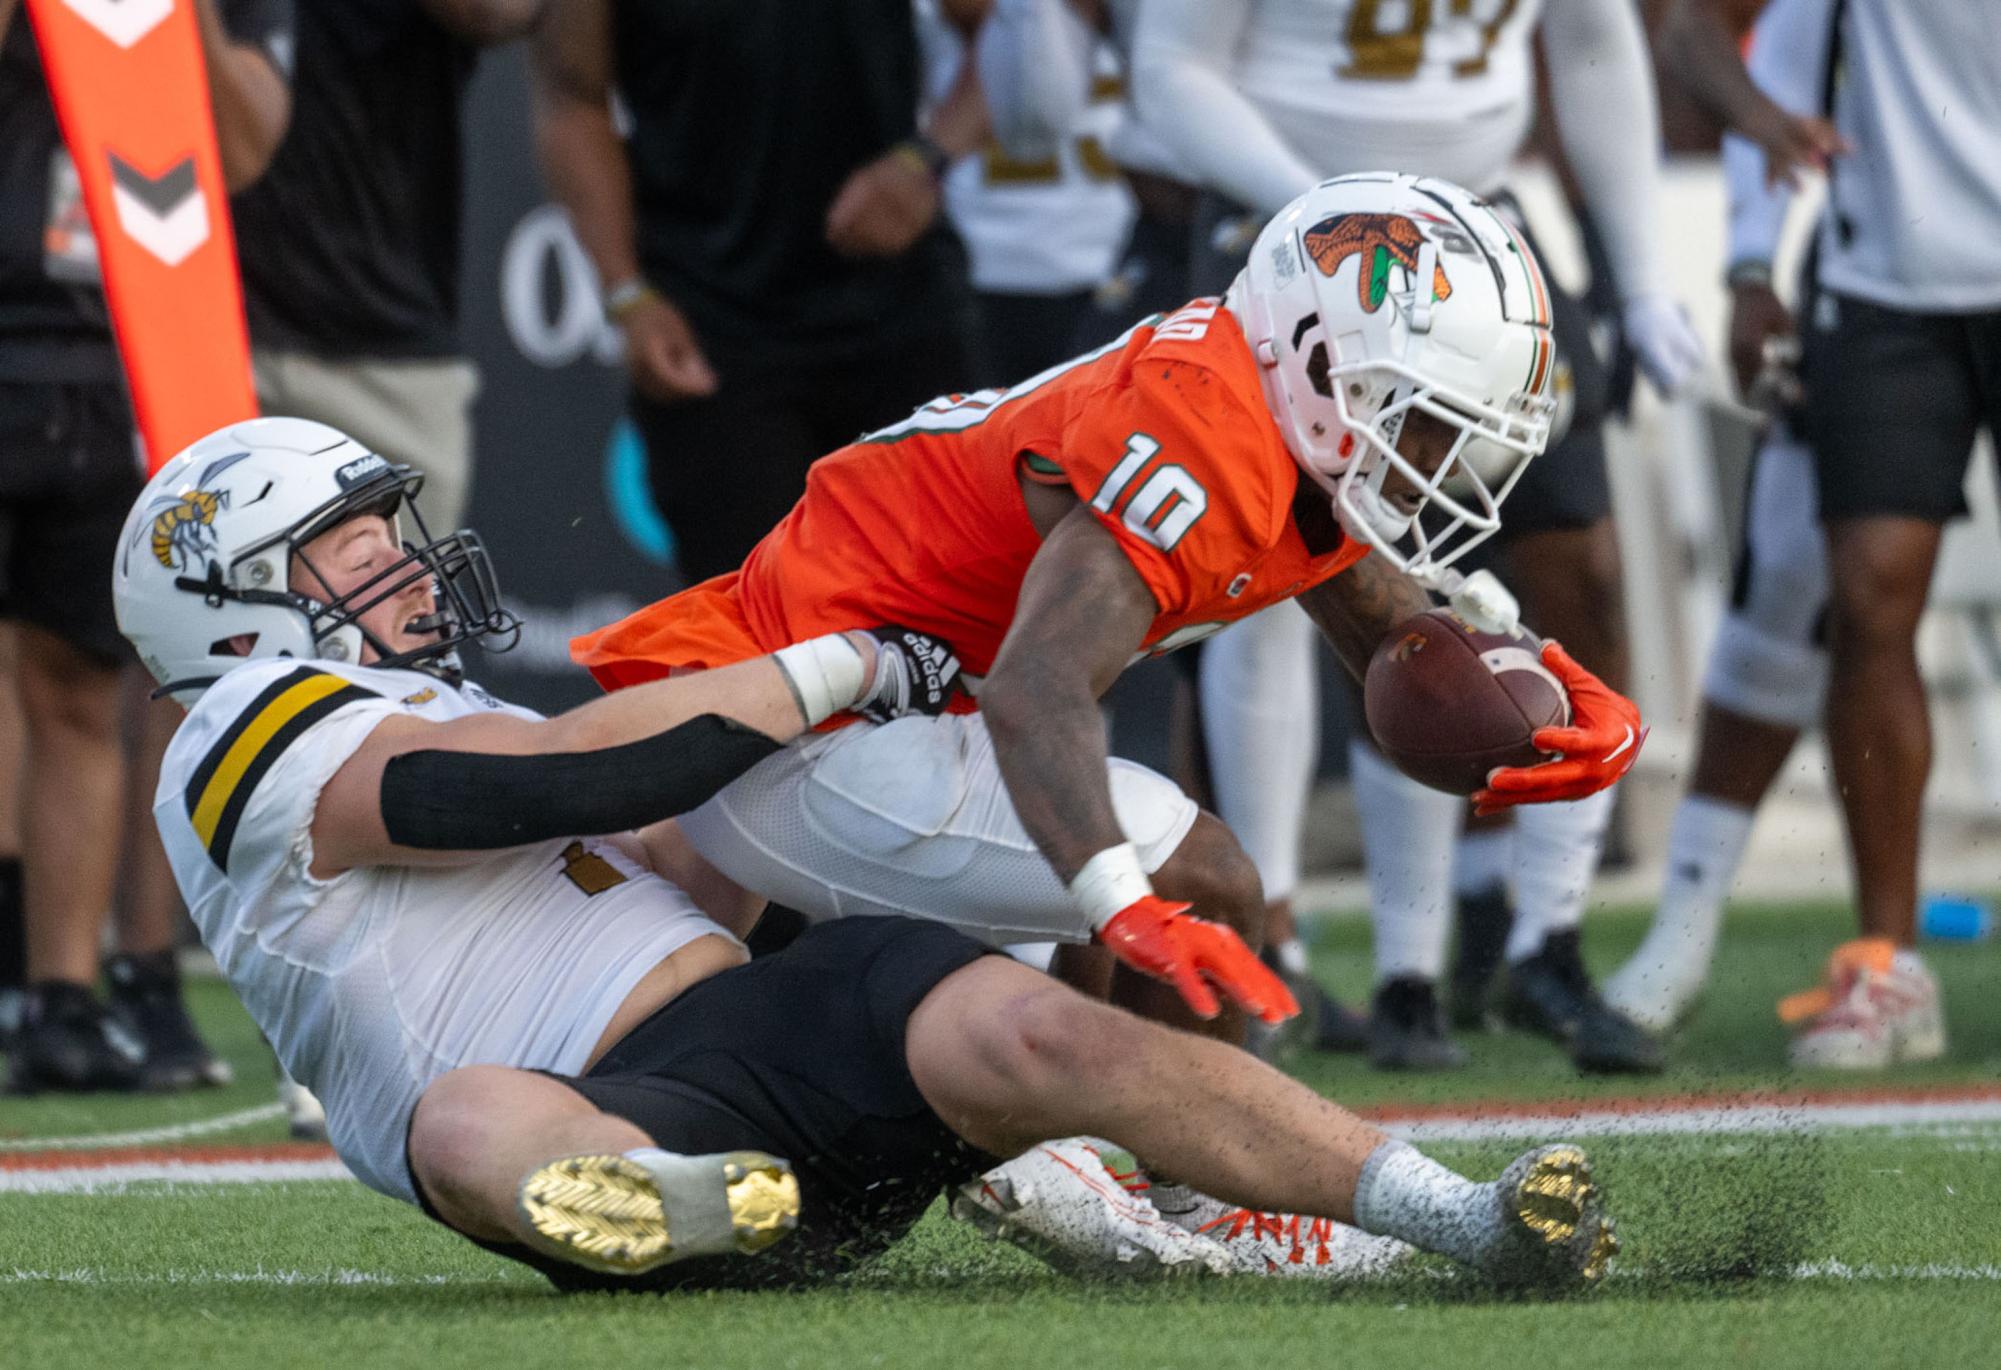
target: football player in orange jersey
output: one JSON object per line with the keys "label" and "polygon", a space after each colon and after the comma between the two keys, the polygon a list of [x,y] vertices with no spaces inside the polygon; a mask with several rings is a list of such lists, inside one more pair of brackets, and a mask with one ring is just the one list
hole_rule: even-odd
{"label": "football player in orange jersey", "polygon": [[[1272,1022],[1294,1011],[1290,996],[1236,934],[1256,939],[1264,908],[1254,869],[1229,833],[1162,776],[1108,756],[1096,699],[1131,660],[1184,645],[1282,599],[1297,598],[1358,676],[1386,632],[1431,603],[1426,588],[1466,590],[1450,563],[1499,526],[1498,504],[1548,434],[1551,350],[1545,285],[1527,246],[1484,204],[1446,182],[1381,173],[1330,180],[1299,198],[1268,224],[1229,294],[1144,323],[1103,348],[1007,390],[944,398],[816,464],[805,497],[735,573],[709,580],[574,642],[573,654],[610,688],[741,660],[851,622],[900,622],[953,644],[957,659],[939,663],[939,689],[963,680],[975,694],[947,716],[824,730],[768,759],[681,822],[691,890],[716,889],[715,875],[820,919],[863,913],[910,913],[950,922],[992,943],[1098,940],[1126,965],[1111,989],[1116,1000],[1164,1021],[1218,1020],[1222,995]],[[1575,798],[1613,783],[1637,751],[1639,716],[1551,644],[1545,659],[1573,690],[1573,726],[1537,735],[1551,762],[1496,772],[1479,798],[1491,805]],[[1233,1014],[1211,1030],[1240,1032]]]}

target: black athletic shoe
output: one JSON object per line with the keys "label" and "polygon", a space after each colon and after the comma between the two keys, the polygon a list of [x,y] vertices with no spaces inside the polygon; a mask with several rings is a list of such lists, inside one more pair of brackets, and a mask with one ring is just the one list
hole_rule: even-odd
{"label": "black athletic shoe", "polygon": [[26,1007],[26,990],[16,986],[0,987],[0,1055],[9,1055],[15,1050]]}
{"label": "black athletic shoe", "polygon": [[11,1057],[12,1089],[25,1093],[47,1090],[74,1091],[135,1091],[142,1086],[144,1051],[142,1044],[110,1017],[88,986],[52,981],[30,986],[21,1033]]}
{"label": "black athletic shoe", "polygon": [[1459,1068],[1467,1062],[1466,1052],[1447,1035],[1444,1015],[1431,980],[1405,975],[1385,981],[1375,992],[1369,1024],[1369,1061],[1374,1068],[1390,1071],[1439,1071]]}
{"label": "black athletic shoe", "polygon": [[107,961],[106,972],[111,988],[108,1011],[144,1048],[142,1088],[163,1092],[225,1085],[233,1081],[233,1070],[210,1050],[187,1015],[175,953],[171,950],[144,955],[118,954]]}
{"label": "black athletic shoe", "polygon": [[1666,1064],[1661,1044],[1645,1030],[1606,1004],[1590,981],[1581,958],[1579,931],[1573,929],[1548,936],[1537,954],[1509,966],[1504,1011],[1509,1024],[1546,1035],[1568,1047],[1579,1069],[1595,1073],[1658,1073]]}
{"label": "black athletic shoe", "polygon": [[1368,1015],[1340,1003],[1316,984],[1312,990],[1318,1001],[1318,1022],[1313,1044],[1318,1050],[1335,1053],[1352,1054],[1364,1052],[1369,1048],[1369,1020]]}
{"label": "black athletic shoe", "polygon": [[1506,944],[1515,919],[1505,888],[1498,887],[1458,899],[1456,918],[1456,952],[1450,975],[1448,999],[1452,1026],[1462,1030],[1495,1030],[1500,1024],[1493,1010],[1495,984],[1503,965]]}
{"label": "black athletic shoe", "polygon": [[1248,1024],[1246,1042],[1248,1049],[1266,1063],[1278,1064],[1315,1040],[1324,996],[1311,976],[1291,973],[1282,966],[1273,949],[1267,946],[1258,953],[1263,964],[1291,990],[1301,1009],[1295,1017],[1275,1026],[1253,1017]]}

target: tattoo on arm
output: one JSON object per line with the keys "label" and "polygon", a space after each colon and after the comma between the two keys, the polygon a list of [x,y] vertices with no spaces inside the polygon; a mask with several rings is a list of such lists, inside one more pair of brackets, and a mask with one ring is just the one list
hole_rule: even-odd
{"label": "tattoo on arm", "polygon": [[1333,646],[1351,675],[1360,682],[1373,654],[1387,633],[1406,620],[1435,606],[1431,596],[1415,581],[1380,556],[1370,555],[1340,574],[1300,595],[1299,602]]}
{"label": "tattoo on arm", "polygon": [[1052,530],[1025,577],[1014,621],[982,689],[981,700],[1002,774],[1023,826],[1066,885],[1095,853],[1126,840],[1113,809],[1107,770],[1107,743],[1097,701],[1138,649],[1158,609],[1149,590],[1115,542],[1086,509],[1076,509]]}

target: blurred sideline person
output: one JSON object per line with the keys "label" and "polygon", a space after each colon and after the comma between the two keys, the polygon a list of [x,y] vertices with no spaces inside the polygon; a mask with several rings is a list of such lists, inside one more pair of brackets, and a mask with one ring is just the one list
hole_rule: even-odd
{"label": "blurred sideline person", "polygon": [[671,817],[838,713],[915,723],[955,698],[931,668],[944,646],[904,630],[827,634],[706,672],[632,687],[550,720],[494,699],[458,673],[457,646],[514,631],[483,549],[469,532],[432,538],[412,501],[415,475],[320,425],[276,418],[230,426],[183,452],[148,484],[120,536],[115,575],[119,621],[162,686],[191,707],[164,764],[155,813],[187,901],[230,982],[293,1072],[325,1098],[335,1148],[363,1182],[570,1289],[780,1285],[830,1280],[903,1235],[945,1184],[1053,1136],[1089,1130],[1159,1157],[1180,1176],[1240,1206],[1317,1214],[1444,1253],[1505,1282],[1568,1289],[1597,1281],[1618,1246],[1586,1158],[1574,1145],[1536,1147],[1489,1185],[1467,1181],[1303,1087],[1219,1044],[1138,1021],[929,921],[861,916],[810,931],[784,951],[748,964],[737,936],[658,872],[675,861]]}
{"label": "blurred sideline person", "polygon": [[[920,131],[917,113],[924,88],[912,0],[837,0],[806,6],[775,0],[692,7],[603,0],[556,0],[535,46],[538,140],[544,174],[599,274],[608,315],[624,332],[631,380],[630,413],[647,449],[654,495],[676,536],[680,569],[692,582],[733,568],[797,499],[813,459],[943,391],[966,388],[974,372],[964,252],[940,213],[939,178],[948,164],[984,141],[986,123],[971,65]],[[977,0],[943,0],[946,15],[969,30],[983,7]]]}
{"label": "blurred sideline person", "polygon": [[[1695,765],[1670,829],[1661,901],[1645,942],[1606,984],[1607,999],[1652,1030],[1670,1029],[1691,1009],[1708,974],[1730,885],[1739,867],[1755,813],[1801,732],[1816,723],[1826,700],[1828,583],[1812,454],[1801,439],[1796,320],[1775,289],[1773,266],[1798,170],[1788,158],[1776,177],[1769,174],[1763,143],[1832,147],[1832,126],[1815,113],[1826,94],[1827,32],[1816,5],[1780,3],[1765,8],[1754,29],[1747,71],[1793,128],[1774,124],[1757,143],[1735,132],[1724,135],[1722,162],[1728,195],[1728,240],[1725,279],[1731,293],[1730,362],[1744,402],[1775,410],[1755,456],[1729,608],[1710,650]],[[1825,155],[1808,153],[1805,169],[1825,170]]]}
{"label": "blurred sideline person", "polygon": [[[1353,0],[1150,0],[1141,10],[1134,46],[1134,94],[1141,114],[1222,201],[1205,220],[1221,234],[1240,206],[1256,221],[1322,177],[1384,166],[1437,176],[1490,192],[1499,188],[1533,118],[1533,38],[1546,45],[1560,134],[1614,268],[1626,332],[1652,381],[1671,393],[1700,367],[1700,344],[1666,289],[1656,197],[1657,119],[1643,35],[1631,6],[1602,0],[1552,0],[1476,14],[1463,5],[1422,7],[1394,27],[1385,8]],[[1558,347],[1576,404],[1568,437],[1528,467],[1501,527],[1498,556],[1530,615],[1617,689],[1626,673],[1617,548],[1600,432],[1604,389],[1583,312],[1559,290],[1548,291]],[[1445,967],[1462,802],[1401,776],[1356,735],[1350,755],[1371,887],[1377,972],[1368,1046],[1373,1064],[1393,1070],[1459,1066],[1465,1054],[1447,1035],[1436,987]],[[1291,894],[1314,757],[1296,744],[1317,716],[1317,670],[1308,623],[1284,607],[1221,635],[1204,649],[1202,706],[1220,810],[1258,861],[1274,900]],[[1580,960],[1579,927],[1613,799],[1603,792],[1516,815],[1512,855],[1491,835],[1471,843],[1508,882],[1517,909],[1505,942],[1508,1017],[1563,1042],[1585,1069],[1658,1070],[1659,1045],[1600,1000]],[[1241,260],[1243,234],[1227,250]]]}
{"label": "blurred sideline person", "polygon": [[[1109,53],[1093,43],[1094,66],[1080,74],[1091,94],[1060,134],[1024,157],[994,138],[950,167],[942,185],[946,212],[965,245],[980,324],[980,370],[972,388],[1004,385],[1033,375],[1105,339],[1091,334],[1104,320],[1097,306],[1099,289],[1111,278],[1132,234],[1134,197],[1106,152],[1104,139],[1117,121],[1123,87]],[[967,42],[928,2],[922,8],[932,98],[942,99],[966,62]]]}
{"label": "blurred sideline person", "polygon": [[468,505],[474,465],[471,413],[479,379],[459,332],[464,96],[481,48],[521,37],[538,23],[548,0],[295,0],[299,15],[292,127],[264,179],[232,202],[260,404],[266,413],[310,418],[339,427],[426,474],[428,504],[439,527],[455,528]]}
{"label": "blurred sideline person", "polygon": [[[1834,0],[1780,0],[1767,22],[1794,26],[1799,39],[1769,46],[1774,94],[1762,92],[1727,37],[1726,18],[1711,0],[1684,0],[1675,14],[1670,58],[1691,89],[1734,127],[1758,136],[1772,178],[1792,175],[1800,162],[1825,162],[1830,187],[1802,312],[1802,435],[1811,454],[1825,551],[1818,561],[1801,551],[1787,574],[1804,583],[1825,575],[1825,659],[1771,625],[1764,655],[1736,664],[1743,674],[1777,667],[1789,696],[1824,693],[1826,733],[1855,873],[1861,938],[1834,951],[1824,986],[1781,1004],[1795,1031],[1790,1057],[1797,1066],[1872,1069],[1942,1056],[1947,1045],[1937,982],[1914,948],[1923,793],[1931,760],[1929,712],[1915,644],[1945,521],[1966,514],[1964,483],[1977,432],[2001,435],[2001,96],[1989,60],[2001,46],[2001,12],[1989,6],[1849,6]],[[1698,793],[1736,802],[1682,809],[1692,897],[1665,899],[1661,926],[1627,976],[1638,1000],[1652,972],[1667,989],[1652,1006],[1665,1017],[1680,1012],[1701,982],[1723,896],[1742,851],[1752,813],[1797,735],[1796,715],[1719,721],[1714,690],[1709,718],[1747,749],[1727,776],[1698,776]],[[1822,119],[1803,117],[1800,92],[1819,92]],[[1718,657],[1746,642],[1719,640]]]}
{"label": "blurred sideline person", "polygon": [[[46,87],[33,28],[11,0],[0,4],[0,331],[0,613],[14,622],[15,649],[6,687],[18,691],[26,740],[20,771],[21,864],[0,863],[0,905],[19,903],[25,912],[27,993],[10,1065],[15,1089],[173,1088],[224,1077],[184,1013],[173,944],[175,909],[117,887],[121,863],[134,881],[161,862],[156,835],[124,829],[127,750],[122,727],[125,653],[101,573],[120,515],[144,481],[144,465],[102,290],[96,243]],[[233,191],[262,175],[287,127],[291,0],[201,0],[196,8],[224,177]],[[95,995],[105,918],[117,897],[119,951],[109,965],[114,1020]],[[149,760],[136,744],[134,759],[142,773]]]}

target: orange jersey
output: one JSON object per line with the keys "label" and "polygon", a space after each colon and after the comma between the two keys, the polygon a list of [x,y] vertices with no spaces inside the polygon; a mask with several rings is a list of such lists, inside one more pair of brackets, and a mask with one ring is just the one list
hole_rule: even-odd
{"label": "orange jersey", "polygon": [[1316,557],[1303,542],[1290,513],[1301,474],[1266,409],[1254,360],[1235,318],[1215,300],[1198,300],[1170,317],[1149,320],[1106,347],[1003,391],[946,397],[814,464],[802,499],[735,572],[711,579],[572,642],[572,655],[608,688],[747,659],[823,633],[894,622],[948,641],[974,676],[991,669],[1040,539],[1026,511],[1018,477],[1069,486],[1111,533],[1150,589],[1159,609],[1143,643],[1147,651],[1172,650],[1327,579],[1360,559],[1367,546],[1346,538]]}

